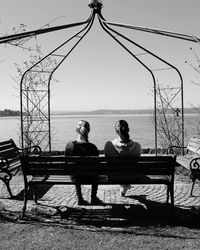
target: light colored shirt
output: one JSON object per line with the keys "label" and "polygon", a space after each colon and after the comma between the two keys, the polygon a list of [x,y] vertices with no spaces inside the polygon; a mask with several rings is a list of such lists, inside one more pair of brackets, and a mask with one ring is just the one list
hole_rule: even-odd
{"label": "light colored shirt", "polygon": [[111,156],[115,157],[122,156],[132,156],[139,157],[141,154],[141,145],[137,142],[133,142],[135,141],[131,140],[128,142],[127,143],[121,142],[120,138],[117,138],[111,141],[106,142],[105,146],[104,147],[104,152],[106,156]]}

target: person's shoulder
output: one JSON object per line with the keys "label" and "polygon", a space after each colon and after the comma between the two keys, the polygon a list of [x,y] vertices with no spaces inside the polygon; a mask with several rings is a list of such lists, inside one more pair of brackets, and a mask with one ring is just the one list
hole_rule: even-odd
{"label": "person's shoulder", "polygon": [[104,147],[107,147],[113,145],[112,140],[111,142],[110,140],[106,142]]}
{"label": "person's shoulder", "polygon": [[112,149],[113,145],[112,141],[107,141],[104,146],[104,150],[106,153],[109,149],[110,150],[111,147]]}
{"label": "person's shoulder", "polygon": [[69,148],[74,147],[75,141],[69,141],[68,143],[67,141],[66,147]]}
{"label": "person's shoulder", "polygon": [[99,152],[98,151],[98,148],[97,147],[94,143],[90,142],[86,142],[88,143],[85,143],[85,146],[89,149],[95,151]]}
{"label": "person's shoulder", "polygon": [[106,156],[118,156],[119,154],[115,147],[116,146],[114,146],[112,141],[107,141],[105,144],[104,148],[104,152]]}
{"label": "person's shoulder", "polygon": [[135,145],[139,148],[141,148],[141,146],[139,142],[135,142]]}
{"label": "person's shoulder", "polygon": [[135,143],[135,147],[139,152],[140,154],[142,150],[140,143],[138,142],[133,142]]}
{"label": "person's shoulder", "polygon": [[70,141],[66,144],[65,151],[65,155],[71,155],[73,152],[75,144],[75,141]]}
{"label": "person's shoulder", "polygon": [[97,148],[97,146],[93,143],[89,142],[87,143],[90,147],[98,149]]}

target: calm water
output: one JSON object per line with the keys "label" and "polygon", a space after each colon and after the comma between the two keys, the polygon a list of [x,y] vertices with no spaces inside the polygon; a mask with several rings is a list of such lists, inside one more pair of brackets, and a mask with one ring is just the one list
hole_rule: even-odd
{"label": "calm water", "polygon": [[[52,116],[52,126],[54,133],[52,141],[52,150],[64,150],[67,141],[76,139],[77,135],[75,129],[77,122],[81,119],[85,119],[90,123],[91,127],[90,138],[89,136],[90,141],[96,144],[99,149],[103,149],[103,147],[106,141],[115,138],[114,126],[115,122],[120,119],[125,119],[129,123],[130,129],[130,136],[141,144],[143,148],[154,147],[154,129],[149,115],[124,115],[123,116],[117,115],[102,115],[80,116],[68,116],[64,115],[58,116]],[[10,138],[14,139],[17,145],[19,145],[20,129],[20,122],[19,118],[13,117],[0,117],[0,141],[9,139]],[[197,115],[185,115],[185,126],[187,133],[186,140],[186,144],[191,136],[195,136],[196,134],[195,124],[197,124],[198,119]]]}

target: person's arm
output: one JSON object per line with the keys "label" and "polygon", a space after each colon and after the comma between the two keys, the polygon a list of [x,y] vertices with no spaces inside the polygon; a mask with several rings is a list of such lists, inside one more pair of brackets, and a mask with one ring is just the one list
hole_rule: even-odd
{"label": "person's arm", "polygon": [[138,143],[137,144],[138,151],[139,157],[141,155],[142,151],[141,145]]}
{"label": "person's arm", "polygon": [[67,156],[71,156],[73,153],[74,148],[74,144],[71,140],[71,142],[68,142],[65,148],[65,155]]}
{"label": "person's arm", "polygon": [[97,146],[93,144],[92,156],[99,156],[99,152]]}
{"label": "person's arm", "polygon": [[96,148],[96,156],[99,156],[99,151],[97,147]]}
{"label": "person's arm", "polygon": [[104,152],[105,156],[112,156],[116,154],[113,152],[113,145],[111,141],[107,141],[105,144],[104,148]]}

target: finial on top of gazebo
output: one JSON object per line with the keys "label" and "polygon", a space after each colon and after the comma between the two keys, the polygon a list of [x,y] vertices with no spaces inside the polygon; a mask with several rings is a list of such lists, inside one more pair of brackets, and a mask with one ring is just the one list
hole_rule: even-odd
{"label": "finial on top of gazebo", "polygon": [[93,9],[100,10],[101,10],[101,9],[103,5],[102,0],[89,0],[88,6]]}

